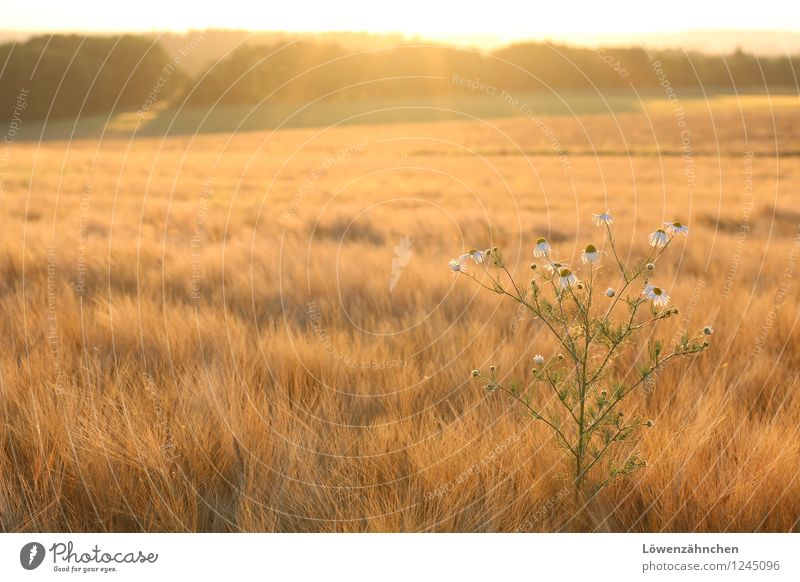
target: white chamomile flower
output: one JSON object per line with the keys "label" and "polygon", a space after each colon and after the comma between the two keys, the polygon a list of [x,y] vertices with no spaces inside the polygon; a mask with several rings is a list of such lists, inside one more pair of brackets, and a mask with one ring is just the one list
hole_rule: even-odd
{"label": "white chamomile flower", "polygon": [[664,223],[664,226],[667,232],[674,235],[681,234],[688,234],[688,227],[679,222],[673,222],[671,223]]}
{"label": "white chamomile flower", "polygon": [[539,366],[543,365],[545,360],[544,359],[543,355],[539,354],[536,354],[533,359],[533,363],[538,366]]}
{"label": "white chamomile flower", "polygon": [[614,297],[616,293],[614,289],[610,287],[606,290],[606,292],[605,293],[607,297],[612,298]]}
{"label": "white chamomile flower", "polygon": [[486,257],[486,253],[482,251],[475,249],[471,249],[469,252],[458,258],[461,262],[471,259],[476,263],[481,264],[485,261]]}
{"label": "white chamomile flower", "polygon": [[573,285],[577,282],[577,278],[575,274],[568,268],[564,268],[559,271],[559,283],[562,288],[567,288]]}
{"label": "white chamomile flower", "polygon": [[542,257],[547,255],[551,250],[551,246],[544,237],[539,237],[536,242],[533,253],[535,257]]}
{"label": "white chamomile flower", "polygon": [[668,243],[669,238],[664,229],[659,229],[654,232],[650,234],[649,239],[650,245],[654,247],[660,246],[664,246]]}
{"label": "white chamomile flower", "polygon": [[593,244],[588,244],[582,254],[581,259],[583,263],[593,264],[599,262],[599,253],[597,249]]}
{"label": "white chamomile flower", "polygon": [[595,226],[609,225],[613,223],[613,220],[608,209],[605,212],[592,215],[592,220]]}
{"label": "white chamomile flower", "polygon": [[652,285],[647,285],[643,293],[646,297],[652,301],[654,306],[659,307],[666,306],[669,301],[669,296],[662,288]]}
{"label": "white chamomile flower", "polygon": [[452,272],[456,273],[459,272],[463,272],[466,270],[466,266],[462,260],[453,258],[449,262],[449,266]]}

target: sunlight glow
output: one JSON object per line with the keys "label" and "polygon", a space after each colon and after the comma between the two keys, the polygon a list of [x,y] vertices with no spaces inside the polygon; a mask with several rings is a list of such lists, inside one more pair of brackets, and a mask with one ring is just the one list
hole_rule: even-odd
{"label": "sunlight glow", "polygon": [[223,3],[206,1],[187,3],[141,0],[126,5],[124,10],[113,9],[105,0],[80,0],[72,3],[59,0],[39,0],[34,3],[12,3],[5,12],[2,26],[4,30],[106,32],[129,31],[183,31],[191,29],[224,28],[305,32],[338,31],[397,32],[434,38],[493,38],[502,41],[553,36],[663,33],[691,30],[800,30],[800,3],[777,0],[762,0],[755,11],[752,4],[736,0],[724,3],[677,0],[657,4],[630,0],[608,0],[603,3],[571,0],[552,3],[494,0],[490,3],[432,2],[425,0],[407,0],[401,3],[389,3],[342,0],[335,2],[284,2],[256,3],[244,0],[228,0]]}

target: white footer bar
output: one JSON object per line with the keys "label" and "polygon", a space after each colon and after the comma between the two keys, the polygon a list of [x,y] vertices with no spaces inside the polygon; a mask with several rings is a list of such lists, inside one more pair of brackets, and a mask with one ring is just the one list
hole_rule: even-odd
{"label": "white footer bar", "polygon": [[266,580],[385,581],[447,580],[492,582],[508,580],[540,580],[551,575],[570,580],[643,580],[800,581],[800,536],[796,534],[4,534],[0,536],[0,580],[106,580],[120,581],[262,579]]}

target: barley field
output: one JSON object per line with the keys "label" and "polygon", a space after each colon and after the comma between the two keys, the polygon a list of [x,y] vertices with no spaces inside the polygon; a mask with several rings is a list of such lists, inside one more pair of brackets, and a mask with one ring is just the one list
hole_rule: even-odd
{"label": "barley field", "polygon": [[[800,114],[796,98],[732,97],[677,103],[656,100],[624,113],[463,119],[433,123],[367,124],[160,137],[29,140],[8,144],[1,162],[0,238],[0,531],[276,531],[281,532],[800,531],[800,331],[798,325],[800,230]],[[585,507],[576,507],[563,468],[564,458],[547,431],[501,394],[489,394],[471,381],[470,370],[496,365],[502,378],[524,377],[534,354],[557,349],[540,325],[507,302],[448,272],[448,260],[470,248],[501,247],[520,279],[528,278],[534,240],[546,235],[562,257],[573,262],[587,242],[602,242],[590,214],[611,209],[624,257],[645,252],[648,233],[668,219],[686,222],[691,230],[658,268],[658,277],[681,312],[659,329],[664,338],[713,324],[712,350],[669,367],[650,390],[636,394],[629,409],[656,422],[637,446],[649,466],[609,487]],[[613,272],[599,271],[614,285]]]}

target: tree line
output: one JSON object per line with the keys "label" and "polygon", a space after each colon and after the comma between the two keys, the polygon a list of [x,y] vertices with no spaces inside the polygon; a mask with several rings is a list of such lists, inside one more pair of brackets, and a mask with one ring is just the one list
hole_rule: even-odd
{"label": "tree line", "polygon": [[190,76],[181,67],[181,54],[174,46],[169,53],[156,37],[131,35],[107,36],[50,35],[31,38],[27,42],[0,44],[0,110],[9,113],[17,102],[21,89],[27,91],[26,118],[60,118],[148,110],[172,103],[190,107],[207,107],[213,104],[246,105],[275,102],[303,102],[317,99],[355,100],[402,97],[431,97],[491,89],[511,92],[553,90],[655,89],[659,87],[737,91],[791,88],[797,91],[800,56],[759,57],[739,51],[723,56],[677,50],[647,50],[643,48],[606,48],[598,50],[533,42],[510,45],[488,53],[446,46],[414,44],[355,49],[322,39],[243,44]]}
{"label": "tree line", "polygon": [[6,118],[17,104],[20,93],[24,92],[26,96],[24,119],[69,118],[140,109],[156,91],[160,100],[170,100],[185,86],[187,79],[178,67],[173,66],[173,60],[157,42],[136,35],[104,36],[50,35],[34,37],[24,42],[0,44],[0,110]]}
{"label": "tree line", "polygon": [[479,92],[482,87],[509,91],[627,89],[632,86],[639,90],[654,89],[668,85],[674,88],[693,89],[709,88],[715,91],[797,88],[800,71],[800,55],[791,57],[759,57],[739,51],[725,56],[675,50],[649,51],[643,48],[607,48],[598,50],[540,43],[523,43],[504,47],[489,54],[443,46],[409,46],[358,51],[345,50],[335,44],[323,44],[307,41],[263,46],[241,46],[224,59],[210,65],[186,90],[181,98],[193,105],[209,105],[215,103],[250,105],[264,101],[292,101],[322,98],[344,100],[377,98],[448,95],[466,90]]}

